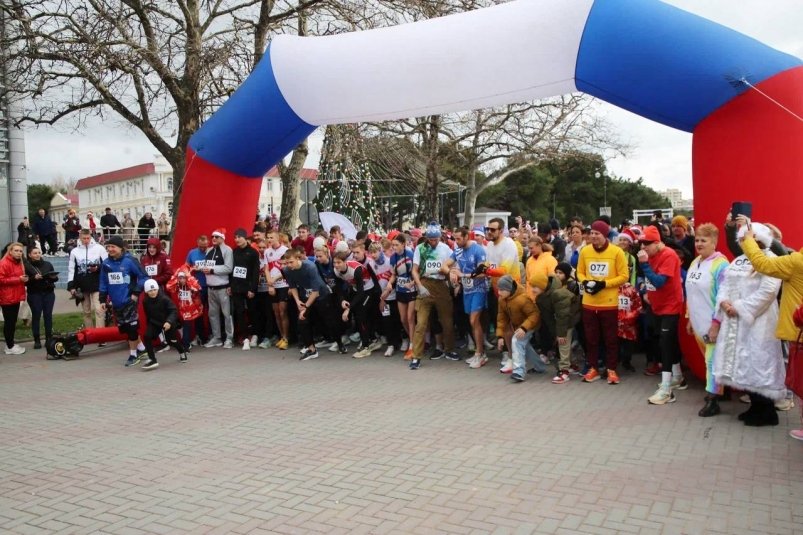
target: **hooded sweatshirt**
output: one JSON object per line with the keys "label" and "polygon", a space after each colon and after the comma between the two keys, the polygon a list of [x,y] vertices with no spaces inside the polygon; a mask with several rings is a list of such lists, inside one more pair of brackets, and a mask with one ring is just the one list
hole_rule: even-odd
{"label": "hooded sweatshirt", "polygon": [[169,257],[162,249],[160,240],[156,237],[150,237],[147,241],[147,246],[156,245],[157,251],[153,256],[147,251],[141,256],[141,263],[147,275],[158,283],[162,289],[166,285],[173,273]]}
{"label": "hooded sweatshirt", "polygon": [[100,302],[105,304],[107,296],[111,299],[113,308],[119,309],[128,304],[132,295],[138,295],[142,292],[145,281],[148,277],[141,265],[130,253],[124,251],[120,257],[116,259],[109,257],[104,260],[101,266],[99,292],[100,290]]}

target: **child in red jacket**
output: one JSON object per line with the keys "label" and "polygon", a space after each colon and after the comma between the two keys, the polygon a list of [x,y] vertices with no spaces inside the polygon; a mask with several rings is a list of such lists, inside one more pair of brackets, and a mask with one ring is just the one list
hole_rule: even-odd
{"label": "child in red jacket", "polygon": [[637,337],[638,328],[637,322],[642,310],[642,301],[637,289],[628,282],[619,287],[618,306],[618,323],[617,334],[619,341],[619,361],[623,369],[631,372],[635,371],[631,361]]}
{"label": "child in red jacket", "polygon": [[180,318],[183,324],[182,340],[185,348],[189,349],[192,338],[192,326],[195,320],[203,315],[204,309],[200,293],[201,289],[200,285],[196,278],[192,276],[188,265],[184,265],[176,271],[167,284],[166,289],[169,296],[177,306]]}

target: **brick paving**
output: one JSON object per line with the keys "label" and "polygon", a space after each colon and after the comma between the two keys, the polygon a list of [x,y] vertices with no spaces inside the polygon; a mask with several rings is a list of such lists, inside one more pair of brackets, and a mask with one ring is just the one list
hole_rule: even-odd
{"label": "brick paving", "polygon": [[125,351],[120,346],[87,352],[77,362],[46,361],[40,352],[0,359],[0,533],[218,534],[321,533],[556,533],[776,534],[803,533],[803,445],[786,436],[798,419],[798,410],[782,413],[778,428],[746,428],[735,418],[746,406],[734,401],[723,404],[724,414],[707,420],[696,416],[704,394],[699,382],[678,395],[678,403],[661,407],[648,406],[645,398],[655,390],[656,378],[627,374],[619,387],[598,383],[552,385],[544,375],[513,385],[491,365],[475,372],[462,363],[425,360],[420,371],[408,371],[400,357],[355,359],[327,353],[315,361],[299,362],[295,350],[195,350],[186,365],[178,364],[175,352],[160,354],[161,369],[147,373],[122,367]]}

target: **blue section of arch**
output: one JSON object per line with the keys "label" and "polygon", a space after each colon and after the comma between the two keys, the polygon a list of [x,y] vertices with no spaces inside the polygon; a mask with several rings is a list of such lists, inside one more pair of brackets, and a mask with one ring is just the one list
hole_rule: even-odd
{"label": "blue section of arch", "polygon": [[576,71],[576,85],[579,90],[660,123],[690,132],[708,115],[748,88],[739,81],[743,78],[755,85],[776,74],[802,64],[800,59],[778,51],[756,40],[713,22],[658,1],[644,0],[596,0],[589,15],[579,49]]}
{"label": "blue section of arch", "polygon": [[270,46],[250,76],[220,109],[190,138],[189,146],[203,159],[221,168],[244,177],[262,178],[265,173],[315,130],[316,126],[304,122],[292,109],[283,96],[277,84],[270,59]]}

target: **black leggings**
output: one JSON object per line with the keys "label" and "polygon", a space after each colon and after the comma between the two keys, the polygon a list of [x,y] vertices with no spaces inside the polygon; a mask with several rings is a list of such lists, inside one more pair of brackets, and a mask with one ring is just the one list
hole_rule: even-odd
{"label": "black leggings", "polygon": [[374,288],[366,292],[361,300],[352,307],[352,313],[361,336],[361,343],[366,348],[376,336],[381,317],[378,309],[379,295],[378,288]]}
{"label": "black leggings", "polygon": [[672,370],[672,365],[681,363],[681,353],[678,338],[678,331],[679,315],[663,315],[651,314],[653,330],[658,340],[657,346],[659,350],[662,367],[662,371],[669,372]]}
{"label": "black leggings", "polygon": [[7,348],[11,349],[14,345],[14,338],[17,320],[19,315],[20,303],[17,303],[12,305],[2,305],[0,308],[2,309],[4,322],[4,337]]}
{"label": "black leggings", "polygon": [[338,316],[337,310],[333,308],[332,301],[329,296],[317,298],[311,306],[307,308],[306,317],[298,320],[298,330],[299,340],[303,347],[307,347],[314,346],[314,331],[323,333],[327,342],[332,342],[339,341],[339,327],[340,319]]}

